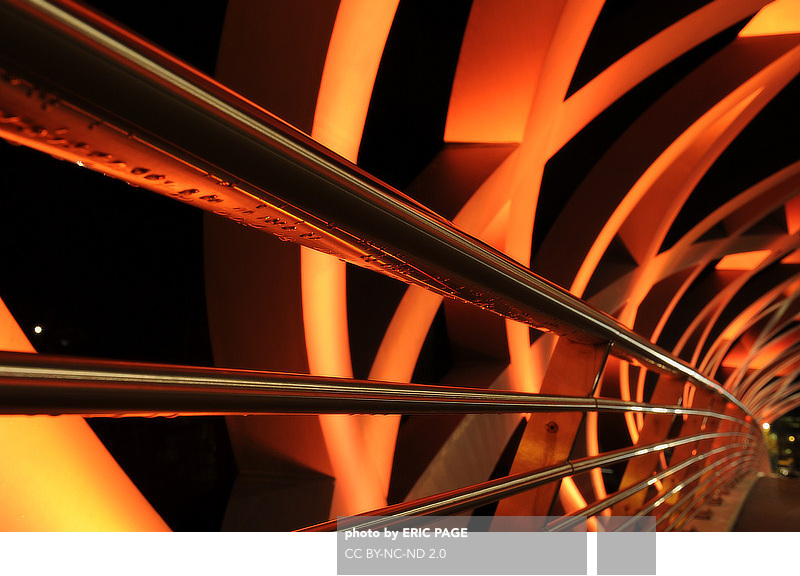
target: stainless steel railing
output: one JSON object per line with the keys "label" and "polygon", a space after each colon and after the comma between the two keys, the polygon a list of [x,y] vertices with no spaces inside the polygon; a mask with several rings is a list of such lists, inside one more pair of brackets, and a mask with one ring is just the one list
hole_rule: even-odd
{"label": "stainless steel railing", "polygon": [[[324,251],[342,250],[338,255],[356,263],[494,311],[498,313],[574,339],[614,343],[614,353],[712,389],[747,412],[737,399],[704,375],[592,307],[464,232],[394,189],[368,175],[241,97],[134,37],[123,34],[89,12],[78,12],[71,4],[41,0],[18,0],[0,4],[0,65],[7,67],[2,99],[23,106],[25,101],[50,99],[63,109],[64,121],[79,124],[94,116],[94,140],[87,138],[82,149],[39,136],[48,126],[27,133],[23,115],[6,110],[20,120],[0,125],[0,134],[60,154],[85,155],[88,165],[190,203],[196,195],[219,188],[217,202],[198,204],[205,209],[223,213],[230,205],[258,199],[279,210],[305,215],[297,223],[277,227],[264,224],[263,217],[234,206],[225,215]],[[164,164],[163,173],[192,166],[204,180],[202,188],[190,194],[173,193],[184,185],[167,174],[155,180],[112,166],[113,159],[142,144],[154,161]],[[109,148],[98,164],[97,145]],[[18,70],[28,71],[28,78],[17,77]],[[308,225],[317,231],[297,234]]]}
{"label": "stainless steel railing", "polygon": [[[65,1],[8,0],[0,4],[0,136],[49,153],[309,247],[334,254],[346,260],[573,340],[610,348],[613,355],[713,392],[733,413],[596,398],[524,394],[471,389],[391,384],[271,373],[128,364],[0,355],[0,412],[9,413],[109,415],[287,413],[467,413],[561,411],[620,411],[715,419],[740,430],[699,434],[570,461],[371,512],[402,515],[456,513],[600,466],[698,441],[748,438],[752,445],[759,446],[758,423],[744,405],[717,383],[591,306],[460,230],[430,210],[350,164],[264,110],[84,8]],[[593,513],[638,487],[645,489],[649,478],[586,508]],[[661,479],[705,460],[698,456],[655,473]],[[713,467],[694,474],[699,480]]]}
{"label": "stainless steel railing", "polygon": [[186,415],[211,414],[310,414],[333,413],[373,414],[472,413],[516,413],[577,411],[632,412],[704,417],[748,425],[745,420],[713,411],[591,397],[561,396],[445,386],[405,384],[270,372],[137,363],[0,352],[0,414],[80,414],[88,416],[136,416],[180,413]]}
{"label": "stainless steel railing", "polygon": [[[566,515],[560,519],[552,522],[546,527],[548,531],[561,531],[568,530],[584,521],[586,517],[594,516],[615,504],[624,500],[640,491],[648,488],[657,482],[677,473],[696,463],[701,462],[714,455],[738,448],[748,448],[746,443],[737,443],[723,446],[700,454],[686,460],[675,466],[671,466],[647,479],[639,482],[626,489],[618,491],[584,508]],[[742,456],[749,453],[749,450],[740,450],[711,465],[700,472],[700,476],[721,463],[732,460],[740,461]],[[683,488],[683,484],[679,484],[674,488],[658,498],[662,502],[667,498],[677,493]],[[639,511],[636,515],[643,515],[652,511],[658,505],[654,505],[645,513],[646,507]]]}
{"label": "stainless steel railing", "polygon": [[563,464],[515,476],[511,476],[416,500],[361,513],[360,516],[376,516],[374,520],[359,520],[358,523],[340,525],[334,520],[307,528],[301,531],[328,531],[346,528],[361,530],[382,528],[409,516],[428,516],[456,514],[482,506],[525,491],[538,486],[599,467],[626,461],[634,457],[662,451],[689,443],[719,438],[750,437],[747,433],[728,432],[696,435],[647,445],[613,451],[597,456],[580,458]]}
{"label": "stainless steel railing", "polygon": [[[658,524],[664,524],[664,531],[672,531],[680,526],[684,526],[692,518],[698,514],[704,505],[707,496],[715,492],[725,484],[731,483],[732,479],[743,476],[746,472],[748,464],[755,462],[756,457],[752,456],[741,460],[730,463],[721,470],[716,471],[708,478],[702,481],[687,493],[679,503],[675,505],[663,516],[658,520]],[[667,524],[666,519],[673,513],[679,511],[682,506],[684,507],[675,519]]]}

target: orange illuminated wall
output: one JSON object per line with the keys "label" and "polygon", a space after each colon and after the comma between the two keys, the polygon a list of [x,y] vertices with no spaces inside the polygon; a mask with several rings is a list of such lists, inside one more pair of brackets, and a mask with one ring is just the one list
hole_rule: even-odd
{"label": "orange illuminated wall", "polygon": [[715,267],[716,270],[725,271],[733,271],[752,270],[759,266],[772,252],[769,250],[759,250],[755,251],[732,254],[727,255],[720,260]]}
{"label": "orange illuminated wall", "polygon": [[800,4],[795,0],[776,0],[765,7],[740,31],[739,36],[744,37],[760,36],[780,34],[788,34],[800,32]]}
{"label": "orange illuminated wall", "polygon": [[[83,419],[76,416],[0,416],[0,531],[165,531],[169,528],[136,488]],[[0,350],[35,353],[34,349],[2,301],[0,299]]]}

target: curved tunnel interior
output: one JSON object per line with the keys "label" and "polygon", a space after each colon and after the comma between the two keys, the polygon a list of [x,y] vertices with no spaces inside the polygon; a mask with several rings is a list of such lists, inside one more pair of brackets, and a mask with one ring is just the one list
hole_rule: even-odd
{"label": "curved tunnel interior", "polygon": [[[800,302],[800,113],[800,15],[787,8],[777,20],[768,13],[792,1],[689,1],[509,3],[500,9],[487,0],[452,3],[327,1],[90,2],[86,3],[284,119],[337,153],[645,337],[723,385],[761,420],[775,473],[800,476]],[[610,357],[596,387],[557,388],[553,372],[569,381],[603,366],[602,354],[478,308],[432,295],[361,267],[319,260],[304,248],[35,151],[2,142],[3,206],[0,210],[0,298],[38,353],[585,396],[706,408],[715,402],[693,386],[666,386],[656,372]],[[521,471],[529,447],[544,446],[559,458],[576,458],[680,436],[688,430],[680,416],[645,427],[645,417],[628,412],[573,420],[526,415],[332,416],[199,416],[168,418],[88,418],[89,426],[156,511],[172,530],[293,530],[343,514],[400,502]],[[544,504],[513,497],[479,509],[477,514],[566,513],[631,483],[632,467],[619,463],[563,481]],[[374,68],[358,73],[348,50],[358,51]],[[560,444],[548,435],[553,424],[564,436]],[[661,469],[682,452],[664,454]],[[357,441],[357,456],[341,447]],[[654,497],[655,486],[637,502]]]}

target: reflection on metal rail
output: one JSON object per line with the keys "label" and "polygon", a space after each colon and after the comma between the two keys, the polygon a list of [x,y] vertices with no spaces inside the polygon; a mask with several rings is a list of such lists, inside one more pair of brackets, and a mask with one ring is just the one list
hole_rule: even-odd
{"label": "reflection on metal rail", "polygon": [[634,411],[646,413],[683,415],[717,419],[748,425],[744,420],[711,411],[589,397],[558,396],[466,388],[367,381],[270,372],[148,364],[0,352],[0,414],[80,414],[88,416],[130,416],[174,414],[193,415],[203,414],[354,413],[372,414],[469,413],[509,413],[587,411],[617,412]]}
{"label": "reflection on metal rail", "polygon": [[[672,475],[694,464],[702,461],[714,455],[736,448],[746,448],[748,444],[736,443],[720,447],[695,456],[665,470],[626,489],[618,491],[582,509],[578,510],[550,523],[546,528],[549,531],[561,531],[568,530],[584,521],[586,517],[593,516],[619,502],[667,477]],[[749,453],[747,449],[730,455],[719,461],[719,463],[737,458],[744,454]],[[664,500],[678,491],[686,484],[682,483],[664,496]],[[701,474],[720,464],[716,463],[701,470]]]}
{"label": "reflection on metal rail", "polygon": [[[666,502],[672,496],[679,493],[688,485],[698,480],[719,466],[732,460],[729,466],[741,465],[751,458],[751,451],[744,451],[716,461],[682,481],[679,484],[663,495],[659,495],[648,505],[636,512],[635,517],[647,515]],[[623,531],[629,526],[633,524],[636,520],[631,519],[617,527],[619,531]]]}
{"label": "reflection on metal rail", "polygon": [[[685,504],[687,507],[671,522],[664,529],[664,531],[672,531],[679,527],[684,520],[687,522],[699,512],[705,500],[705,496],[715,491],[721,486],[729,482],[731,478],[741,475],[742,463],[738,462],[734,462],[723,469],[714,473],[711,477],[701,482],[693,489],[684,496],[679,503],[675,505],[663,516],[658,521],[659,524],[665,522],[667,518]],[[754,457],[745,459],[745,462],[755,459]]]}
{"label": "reflection on metal rail", "polygon": [[612,465],[639,456],[662,451],[689,443],[718,438],[731,438],[735,437],[752,438],[751,434],[736,432],[717,432],[719,433],[702,434],[641,446],[617,450],[596,456],[577,459],[561,465],[498,479],[405,503],[394,505],[363,513],[360,516],[375,516],[375,520],[361,520],[357,524],[341,526],[334,520],[306,528],[300,531],[333,531],[338,529],[353,528],[358,530],[379,529],[394,522],[394,518],[458,514],[502,499],[538,486],[599,467]]}
{"label": "reflection on metal rail", "polygon": [[712,380],[584,302],[459,229],[411,199],[358,169],[250,102],[143,41],[72,3],[40,0],[15,0],[0,4],[0,106],[7,120],[0,124],[0,136],[53,154],[277,235],[341,257],[349,261],[576,340],[613,343],[614,353],[711,389],[752,417],[738,400]]}

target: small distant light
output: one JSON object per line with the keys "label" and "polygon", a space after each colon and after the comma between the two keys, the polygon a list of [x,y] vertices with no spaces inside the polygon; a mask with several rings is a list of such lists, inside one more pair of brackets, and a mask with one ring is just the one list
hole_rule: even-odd
{"label": "small distant light", "polygon": [[770,425],[768,422],[764,422],[763,424],[762,422],[762,427],[764,430],[768,430],[770,429]]}
{"label": "small distant light", "polygon": [[795,442],[795,436],[791,435],[788,438],[789,442]]}
{"label": "small distant light", "polygon": [[80,167],[84,167],[85,165],[82,161],[78,160],[80,161],[76,161],[76,164]]}
{"label": "small distant light", "polygon": [[41,334],[43,330],[43,329],[40,325],[36,325],[33,330],[37,334]]}

